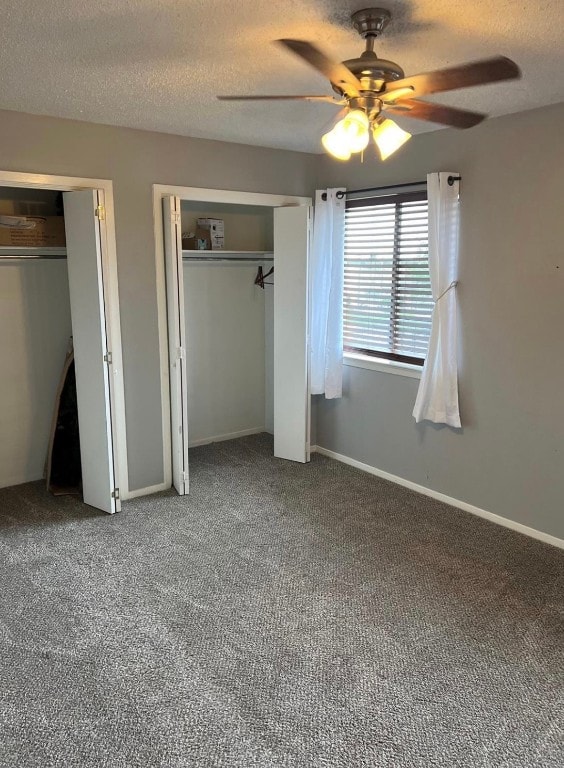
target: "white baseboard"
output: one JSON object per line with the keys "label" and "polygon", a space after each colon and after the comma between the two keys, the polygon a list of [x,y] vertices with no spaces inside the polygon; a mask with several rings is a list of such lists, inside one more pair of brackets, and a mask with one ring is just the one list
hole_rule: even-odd
{"label": "white baseboard", "polygon": [[39,473],[19,474],[5,478],[0,481],[0,489],[38,481],[42,480],[46,482],[43,470]]}
{"label": "white baseboard", "polygon": [[[142,496],[153,494],[166,489],[170,488],[170,484],[163,483],[151,486],[129,491],[120,488],[121,500],[124,501]],[[5,484],[0,484],[0,488],[9,487],[41,480],[46,481],[43,472],[40,476],[35,475],[23,477],[19,476],[14,478],[10,478],[10,482]]]}
{"label": "white baseboard", "polygon": [[133,490],[129,490],[121,495],[122,500],[124,501],[142,496],[150,495],[168,489],[172,486],[163,482],[163,483],[158,484],[151,486]]}
{"label": "white baseboard", "polygon": [[320,446],[312,446],[311,451],[334,459],[338,461],[397,484],[485,519],[502,526],[508,528],[545,543],[564,549],[564,540],[480,508],[400,477]]}
{"label": "white baseboard", "polygon": [[202,446],[217,442],[226,441],[246,436],[259,434],[265,431],[265,426],[242,430],[235,432],[223,434],[189,442],[189,448]]}

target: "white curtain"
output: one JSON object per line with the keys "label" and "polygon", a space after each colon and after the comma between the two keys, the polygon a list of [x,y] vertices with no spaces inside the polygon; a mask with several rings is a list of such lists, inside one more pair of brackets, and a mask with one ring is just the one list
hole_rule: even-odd
{"label": "white curtain", "polygon": [[457,335],[457,297],[456,293],[458,260],[459,226],[459,180],[454,180],[452,184],[448,183],[449,177],[459,177],[458,173],[450,172],[431,173],[427,177],[429,224],[429,264],[432,293],[435,304],[433,310],[431,336],[413,413],[417,422],[425,420],[457,427],[461,427],[458,399]]}
{"label": "white curtain", "polygon": [[311,327],[310,332],[311,366],[310,373],[312,394],[325,394],[325,398],[337,398],[342,396],[343,323],[344,239],[345,189],[335,189],[319,190],[316,193],[311,260]]}

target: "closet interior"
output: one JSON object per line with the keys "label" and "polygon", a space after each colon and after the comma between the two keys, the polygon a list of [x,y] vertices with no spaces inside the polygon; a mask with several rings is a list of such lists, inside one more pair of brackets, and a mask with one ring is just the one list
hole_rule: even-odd
{"label": "closet interior", "polygon": [[[268,275],[274,264],[273,223],[273,208],[265,206],[212,203],[182,200],[180,204],[183,249],[182,253],[186,352],[189,447],[265,431],[273,433],[273,351],[275,271]],[[223,222],[224,240],[222,249],[187,250],[183,248],[191,241],[186,237],[198,229],[198,219],[214,219]]]}
{"label": "closet interior", "polygon": [[[63,192],[51,189],[0,186],[0,352],[3,362],[0,383],[0,488],[46,478],[49,490],[56,493],[69,492],[81,494],[85,503],[110,513],[120,509],[115,432],[118,417],[113,380],[117,369],[113,367],[110,340],[108,254],[103,191],[88,188]],[[112,348],[121,360],[119,342]]]}
{"label": "closet interior", "polygon": [[274,457],[305,463],[310,456],[310,402],[308,372],[308,266],[311,217],[310,199],[265,194],[186,188],[187,195],[181,196],[182,188],[155,188],[156,201],[161,197],[163,224],[163,250],[165,270],[170,399],[171,483],[181,496],[189,491],[189,447],[266,431],[274,435]]}
{"label": "closet interior", "polygon": [[[43,478],[57,393],[72,333],[72,327],[64,225],[63,196],[61,192],[30,188],[0,187],[0,353],[3,361],[0,382],[0,488]],[[39,233],[37,226],[27,229],[30,223],[35,224],[49,221],[49,231]]]}

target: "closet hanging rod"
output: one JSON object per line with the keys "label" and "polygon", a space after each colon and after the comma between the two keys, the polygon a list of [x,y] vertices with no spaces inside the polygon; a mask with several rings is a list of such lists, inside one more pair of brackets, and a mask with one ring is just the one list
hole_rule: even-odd
{"label": "closet hanging rod", "polygon": [[33,255],[9,255],[0,253],[0,263],[7,263],[17,261],[24,262],[28,261],[49,260],[66,260],[67,256],[64,254]]}
{"label": "closet hanging rod", "polygon": [[237,262],[254,263],[269,262],[273,261],[274,256],[268,256],[260,257],[256,256],[252,257],[229,257],[199,256],[183,256],[183,262],[187,263],[194,262],[206,262],[226,264],[227,263]]}
{"label": "closet hanging rod", "polygon": [[66,258],[67,254],[66,247],[62,246],[31,246],[9,245],[2,245],[0,248],[0,260],[15,260],[38,259]]}

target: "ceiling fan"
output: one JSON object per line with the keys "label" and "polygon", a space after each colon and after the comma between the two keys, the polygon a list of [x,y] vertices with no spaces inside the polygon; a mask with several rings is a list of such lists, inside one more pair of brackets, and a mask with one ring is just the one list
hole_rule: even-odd
{"label": "ceiling fan", "polygon": [[351,19],[353,26],[366,41],[366,48],[359,57],[341,62],[334,61],[312,44],[303,40],[283,39],[275,41],[301,58],[329,79],[337,96],[302,95],[217,96],[222,101],[304,100],[328,102],[343,108],[345,115],[322,139],[323,146],[332,155],[341,160],[348,160],[354,152],[362,152],[368,144],[371,133],[384,161],[412,136],[387,116],[391,114],[428,121],[462,129],[472,127],[486,118],[484,114],[423,101],[417,97],[430,94],[518,78],[522,75],[519,68],[511,59],[500,56],[426,73],[406,77],[401,67],[394,62],[378,58],[374,50],[375,39],[387,26],[391,19],[390,11],[382,8],[368,8],[353,13]]}

